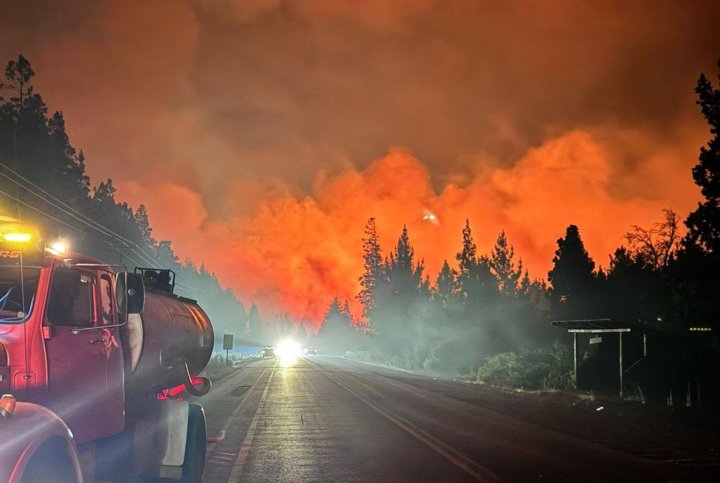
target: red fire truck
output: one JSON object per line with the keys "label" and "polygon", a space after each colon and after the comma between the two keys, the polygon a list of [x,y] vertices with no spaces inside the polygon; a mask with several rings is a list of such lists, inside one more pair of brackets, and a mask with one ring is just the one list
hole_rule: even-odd
{"label": "red fire truck", "polygon": [[199,376],[212,354],[213,332],[209,319],[195,301],[174,295],[174,274],[171,270],[137,269],[132,274],[82,255],[66,253],[60,244],[46,246],[35,229],[10,218],[0,216],[0,395],[0,482],[144,481],[149,480],[201,481],[204,469],[206,437],[205,417],[202,407],[175,397],[183,389],[197,396],[208,392],[211,382]]}

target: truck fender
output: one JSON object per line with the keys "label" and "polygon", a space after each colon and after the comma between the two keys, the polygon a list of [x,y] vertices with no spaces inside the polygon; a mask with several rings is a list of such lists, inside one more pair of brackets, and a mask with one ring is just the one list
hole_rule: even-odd
{"label": "truck fender", "polygon": [[8,483],[19,483],[29,481],[68,481],[82,483],[83,479],[76,446],[71,431],[58,415],[42,406],[31,403],[18,402],[10,418],[0,417],[0,481],[8,481]]}

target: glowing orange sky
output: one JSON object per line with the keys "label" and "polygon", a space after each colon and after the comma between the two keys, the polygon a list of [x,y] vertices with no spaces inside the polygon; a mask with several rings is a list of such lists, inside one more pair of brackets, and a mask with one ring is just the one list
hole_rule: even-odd
{"label": "glowing orange sky", "polygon": [[[45,1],[9,1],[0,20],[0,59],[27,55],[37,73],[36,85],[52,109],[63,109],[73,144],[84,150],[93,183],[112,176],[118,187],[118,197],[134,206],[146,203],[157,238],[171,239],[179,256],[202,261],[246,302],[316,323],[334,296],[353,301],[361,268],[361,236],[366,219],[376,216],[384,250],[392,248],[404,223],[432,278],[444,259],[454,261],[464,220],[469,217],[480,252],[488,252],[499,231],[504,229],[534,278],[546,277],[558,238],[570,222],[578,225],[589,252],[601,266],[632,224],[647,226],[661,218],[661,208],[674,208],[683,219],[700,197],[689,172],[709,134],[694,102],[692,89],[700,71],[714,76],[720,45],[717,29],[718,3],[533,1],[486,2],[420,0],[348,2],[329,0],[257,0],[238,2],[227,0],[64,2],[62,10],[49,11]],[[438,215],[438,225],[422,219],[426,209]]]}

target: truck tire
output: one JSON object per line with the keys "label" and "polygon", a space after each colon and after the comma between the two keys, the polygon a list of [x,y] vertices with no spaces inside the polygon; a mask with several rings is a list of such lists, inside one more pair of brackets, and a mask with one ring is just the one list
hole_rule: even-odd
{"label": "truck tire", "polygon": [[184,483],[200,483],[203,477],[205,464],[207,436],[205,415],[202,406],[195,404],[189,404],[188,425],[186,447],[181,481]]}
{"label": "truck tire", "polygon": [[81,481],[75,471],[75,468],[68,453],[66,442],[59,438],[51,438],[40,447],[32,456],[22,476],[21,483],[76,483]]}

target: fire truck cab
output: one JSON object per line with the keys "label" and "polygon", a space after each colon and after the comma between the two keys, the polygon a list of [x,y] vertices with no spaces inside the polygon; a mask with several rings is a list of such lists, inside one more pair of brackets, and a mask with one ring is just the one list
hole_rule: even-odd
{"label": "fire truck cab", "polygon": [[213,341],[211,321],[194,301],[173,295],[171,285],[145,287],[142,273],[115,272],[111,266],[89,257],[64,252],[58,244],[46,248],[37,231],[12,219],[0,217],[0,394],[5,394],[0,405],[0,481],[139,481],[160,478],[164,480],[201,481],[204,467],[206,433],[203,407],[167,397],[168,389],[177,395],[181,388],[200,395],[210,389],[210,381],[197,377],[211,356]]}

